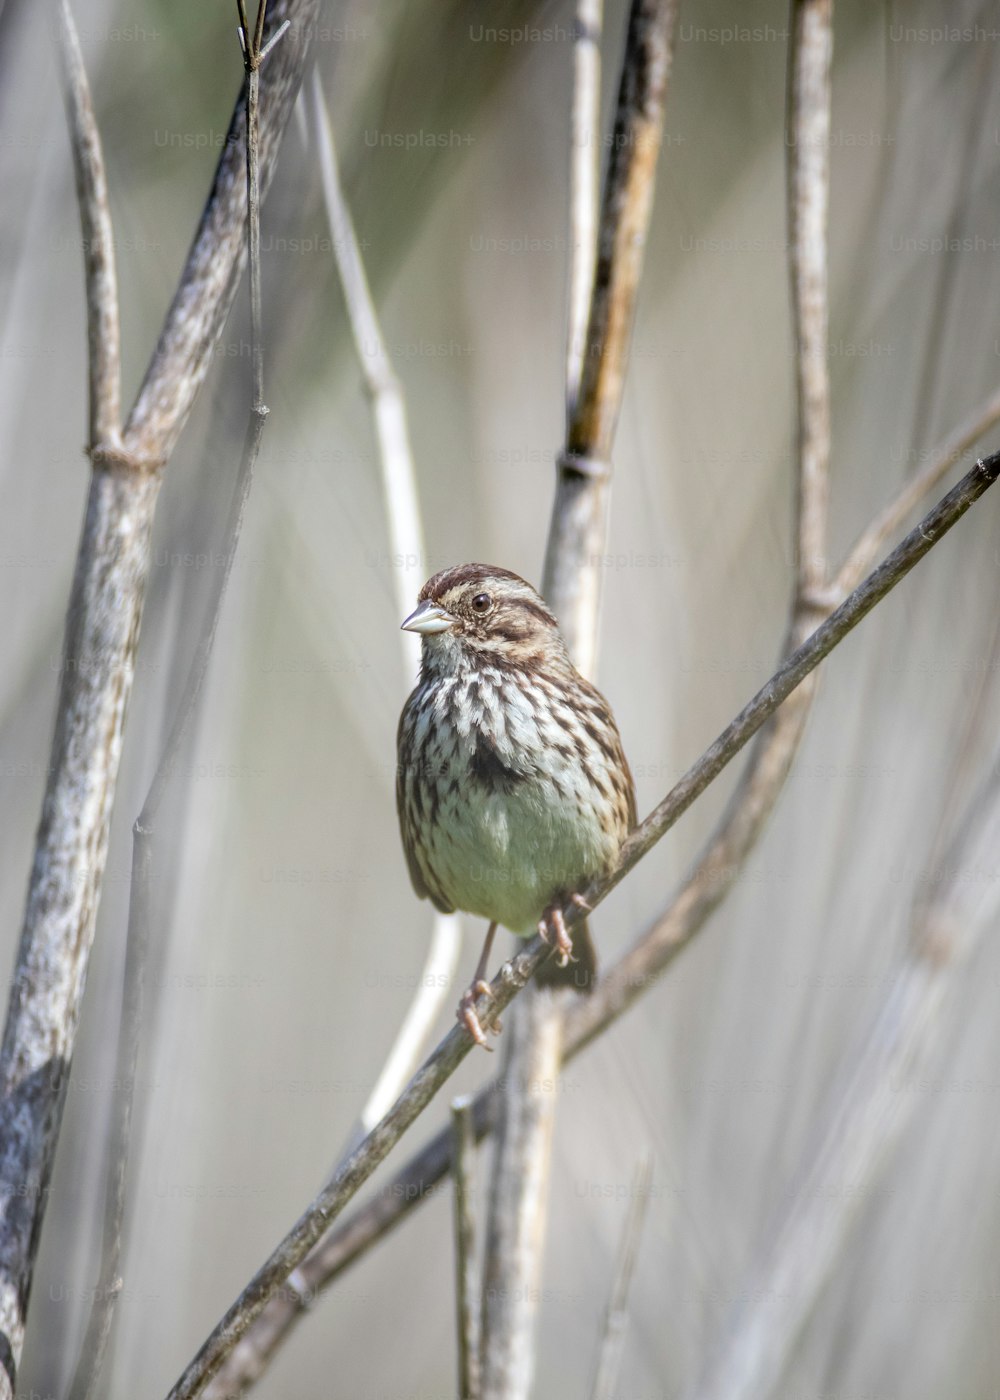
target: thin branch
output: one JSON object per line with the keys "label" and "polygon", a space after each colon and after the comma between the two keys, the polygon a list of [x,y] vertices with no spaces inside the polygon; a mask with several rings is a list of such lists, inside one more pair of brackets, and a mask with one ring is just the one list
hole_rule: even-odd
{"label": "thin branch", "polygon": [[572,144],[570,209],[569,286],[567,333],[566,396],[568,422],[572,420],[579,391],[593,282],[594,259],[598,233],[601,124],[600,119],[601,80],[601,42],[603,19],[603,0],[577,0],[573,53],[574,73],[571,140]]}
{"label": "thin branch", "polygon": [[102,149],[78,37],[68,0],[60,0],[58,33],[68,121],[72,144],[84,255],[88,329],[90,451],[121,450],[121,357],[119,312],[113,231]]}
{"label": "thin branch", "polygon": [[[761,762],[752,759],[749,780],[742,782],[726,815],[676,897],[619,961],[600,979],[592,996],[567,1008],[563,1055],[566,1062],[609,1027],[641,994],[652,989],[677,955],[694,938],[731,887],[764,824],[787,771],[788,744],[774,744]],[[356,1212],[321,1242],[304,1267],[305,1296],[312,1300],[406,1217],[410,1210],[432,1196],[434,1188],[450,1170],[448,1135],[439,1132],[398,1171],[388,1190]],[[917,502],[916,485],[925,494],[960,454],[973,444],[1000,418],[999,393],[969,417],[958,433],[938,450],[917,482],[909,484],[882,516],[878,528],[866,531],[850,555],[851,570],[868,568],[880,541],[890,536]],[[269,1326],[254,1330],[235,1351],[225,1372],[226,1386],[209,1392],[217,1400],[259,1375],[302,1313],[304,1305],[293,1301],[284,1318],[278,1318],[269,1304]],[[494,1131],[497,1085],[489,1082],[475,1097],[477,1133],[483,1137]],[[804,685],[783,704],[778,718],[798,704]],[[801,728],[808,709],[800,707],[795,726]]]}
{"label": "thin branch", "polygon": [[[425,1195],[429,1183],[432,1190],[452,1169],[452,1132],[450,1126],[438,1133],[414,1161],[408,1162],[353,1219],[327,1233],[288,1279],[293,1288],[282,1289],[269,1303],[203,1391],[205,1400],[223,1400],[241,1393],[262,1377],[275,1353],[288,1341],[291,1331],[304,1316],[321,1291],[405,1217],[409,1207]],[[495,1082],[488,1092],[478,1091],[469,1110],[476,1144],[482,1141],[495,1129],[500,1099]]]}
{"label": "thin branch", "polygon": [[[108,848],[108,835],[150,561],[151,528],[164,464],[200,387],[237,283],[247,205],[238,146],[232,141],[225,146],[197,239],[121,449],[103,442],[92,452],[93,472],[69,606],[54,737],[0,1059],[0,1400],[8,1400],[15,1390],[33,1268],[45,1209]],[[268,69],[262,88],[261,191],[267,184],[305,60],[319,0],[275,0],[274,11],[301,20]],[[230,132],[242,132],[242,101]],[[104,382],[104,372],[91,370],[91,382]],[[104,366],[117,357],[102,348]]]}
{"label": "thin branch", "polygon": [[[947,873],[929,904],[915,912],[909,949],[876,1018],[835,1091],[818,1139],[810,1148],[777,1219],[766,1232],[767,1245],[752,1264],[738,1296],[746,1300],[725,1323],[722,1344],[692,1394],[698,1400],[761,1400],[775,1392],[790,1354],[836,1262],[841,1248],[913,1114],[919,1096],[899,1088],[927,1073],[944,1034],[946,997],[953,992],[957,968],[966,960],[996,910],[997,894],[969,874],[992,866],[1000,841],[1000,769],[996,767],[977,793],[941,866]],[[831,1201],[829,1183],[852,1187]]]}
{"label": "thin branch", "polygon": [[613,1400],[616,1393],[628,1316],[629,1295],[637,1258],[639,1245],[648,1207],[652,1177],[652,1155],[647,1152],[637,1163],[633,1174],[632,1191],[621,1243],[613,1286],[605,1316],[605,1322],[591,1400]]}
{"label": "thin branch", "polygon": [[[135,1075],[141,1042],[147,958],[152,917],[152,883],[153,840],[156,819],[182,743],[201,696],[246,509],[268,408],[263,403],[263,337],[261,316],[258,154],[258,112],[259,86],[253,51],[247,48],[244,29],[243,55],[246,68],[248,239],[251,295],[251,339],[253,354],[253,397],[243,451],[225,530],[225,564],[214,576],[203,633],[191,664],[171,730],[141,812],[133,828],[133,861],[116,1073],[117,1089],[108,1140],[108,1161],[101,1263],[86,1331],[68,1400],[93,1400],[103,1370],[121,1286],[120,1267],[131,1136]],[[267,0],[261,0],[261,15]]]}
{"label": "thin branch", "polygon": [[[1000,476],[1000,451],[979,462],[905,538],[895,550],[790,657],[632,834],[616,872],[583,892],[590,906],[596,907],[680,817],[795,688],[912,569]],[[172,1391],[169,1400],[189,1400],[200,1391],[264,1307],[272,1290],[280,1286],[345,1207],[473,1047],[465,1029],[455,1026],[419,1070],[396,1104],[325,1186],[226,1313]],[[551,952],[550,946],[536,935],[494,978],[489,995],[477,1002],[477,1013],[484,1027],[497,1018]],[[568,926],[581,916],[576,904],[562,910]]]}
{"label": "thin branch", "polygon": [[[798,647],[627,840],[618,868],[607,880],[583,892],[589,904],[604,897],[680,817],[794,689],[954,525],[1000,475],[1000,452],[980,460],[860,586]],[[573,905],[565,913],[568,923]]]}
{"label": "thin branch", "polygon": [[1000,390],[997,390],[965,418],[955,430],[935,451],[922,471],[907,482],[899,493],[859,537],[838,572],[830,593],[833,604],[839,602],[858,583],[887,542],[922,501],[940,482],[954,463],[961,459],[1000,419]]}
{"label": "thin branch", "polygon": [[[333,132],[318,71],[314,69],[308,95],[319,159],[325,207],[358,360],[373,409],[392,557],[423,560],[426,554],[404,393],[391,361],[370,290],[351,215],[341,186]],[[384,1116],[426,1051],[434,1026],[453,985],[461,949],[461,924],[458,916],[436,913],[431,941],[417,991],[350,1141],[350,1149]],[[406,569],[396,569],[393,575],[398,616],[403,618],[413,605],[412,588]],[[419,638],[413,633],[399,632],[404,664],[409,675],[415,673],[419,660]]]}
{"label": "thin branch", "polygon": [[481,1392],[480,1345],[480,1292],[476,1268],[473,1196],[473,1171],[476,1136],[471,1100],[465,1097],[452,1102],[452,1172],[454,1188],[453,1223],[455,1247],[456,1330],[458,1342],[458,1400],[479,1400]]}

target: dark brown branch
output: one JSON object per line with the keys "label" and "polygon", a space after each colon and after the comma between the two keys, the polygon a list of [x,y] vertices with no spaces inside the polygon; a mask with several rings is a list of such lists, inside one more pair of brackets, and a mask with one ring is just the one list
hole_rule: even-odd
{"label": "dark brown branch", "polygon": [[585,674],[593,674],[601,571],[594,561],[603,552],[610,476],[609,458],[620,407],[651,210],[678,0],[634,0],[631,10],[612,143],[602,205],[599,240],[580,382],[567,432],[566,448],[558,464],[556,491],[546,549],[542,591],[559,616],[561,628],[578,668]]}

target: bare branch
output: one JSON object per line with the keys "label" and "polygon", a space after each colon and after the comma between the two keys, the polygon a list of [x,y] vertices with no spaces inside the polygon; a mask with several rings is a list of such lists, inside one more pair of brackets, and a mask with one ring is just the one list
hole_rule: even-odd
{"label": "bare branch", "polygon": [[480,1342],[480,1292],[476,1269],[473,1200],[473,1178],[475,1143],[475,1127],[471,1099],[464,1097],[452,1103],[452,1151],[454,1194],[453,1222],[454,1226],[456,1286],[456,1326],[458,1345],[459,1400],[480,1400],[481,1391]]}
{"label": "bare branch", "polygon": [[652,1175],[652,1155],[648,1152],[637,1162],[633,1176],[632,1192],[621,1243],[614,1282],[605,1317],[605,1323],[591,1400],[613,1400],[616,1392],[628,1315],[628,1301],[639,1245],[648,1207]]}
{"label": "bare branch", "polygon": [[[732,816],[725,819],[676,898],[600,981],[590,997],[575,1002],[565,1011],[564,1063],[574,1057],[656,984],[677,955],[697,933],[730,887],[760,825],[759,813],[766,799],[745,801],[737,791],[732,803]],[[450,1170],[448,1135],[440,1132],[398,1170],[390,1192],[362,1208],[329,1235],[314,1255],[308,1279],[312,1296],[328,1286],[365,1251],[401,1222],[407,1213],[432,1195],[434,1187]],[[497,1084],[489,1082],[474,1098],[477,1132],[482,1138],[495,1129]],[[782,783],[784,753],[762,765],[762,781],[750,794],[756,799],[760,790],[771,791]],[[796,705],[803,686],[783,703],[783,710]]]}
{"label": "bare branch", "polygon": [[72,143],[84,254],[88,331],[89,403],[89,445],[92,452],[119,451],[121,447],[121,366],[120,330],[114,240],[102,149],[77,33],[67,0],[60,0],[58,33],[68,121]]}
{"label": "bare branch", "polygon": [[[789,658],[674,787],[627,841],[619,868],[605,880],[582,892],[594,908],[679,818],[800,683],[955,524],[1000,475],[1000,452],[978,463],[905,538],[893,552]],[[465,1030],[456,1025],[426,1061],[394,1106],[323,1188],[227,1312],[171,1392],[168,1400],[190,1400],[201,1390],[265,1306],[269,1296],[299,1264],[470,1051],[473,1042]],[[551,952],[550,946],[536,935],[493,979],[489,996],[480,999],[476,1008],[482,1025],[492,1024]],[[580,909],[573,903],[562,911],[568,925],[580,917]],[[573,1019],[587,1012],[584,1005]]]}
{"label": "bare branch", "polygon": [[[1000,470],[1000,452],[981,461],[955,486],[886,559],[786,661],[627,840],[618,869],[608,880],[584,892],[589,904],[605,896],[693,802],[795,688],[944,535],[995,480]],[[568,922],[574,906],[565,911]]]}
{"label": "bare branch", "polygon": [[139,1054],[144,1004],[144,989],[152,910],[152,873],[153,839],[156,819],[184,737],[201,696],[246,509],[267,409],[263,402],[263,337],[261,316],[258,157],[258,73],[250,67],[254,57],[244,41],[243,52],[246,69],[248,241],[251,277],[251,337],[253,353],[253,396],[244,447],[225,532],[224,566],[214,576],[203,635],[196,649],[166,745],[133,833],[133,861],[121,1014],[117,1050],[116,1093],[108,1143],[108,1163],[101,1262],[86,1332],[68,1400],[91,1400],[100,1381],[121,1287],[119,1274],[131,1138],[135,1069]]}
{"label": "bare branch", "polygon": [[[92,455],[94,468],[70,600],[53,746],[0,1059],[0,1400],[14,1393],[34,1262],[44,1213],[107,853],[108,834],[150,560],[150,536],[163,465],[203,378],[235,287],[246,202],[243,188],[234,193],[240,153],[227,143],[196,244],[122,450],[102,444]],[[267,119],[261,143],[261,167],[273,168],[280,136],[299,80],[318,0],[276,0],[275,10],[295,13],[303,25],[270,65],[261,93]],[[117,359],[104,348],[103,365]]]}

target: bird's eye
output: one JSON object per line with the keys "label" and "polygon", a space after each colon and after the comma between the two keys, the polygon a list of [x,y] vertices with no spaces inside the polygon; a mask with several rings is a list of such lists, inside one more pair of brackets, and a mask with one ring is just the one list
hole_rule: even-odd
{"label": "bird's eye", "polygon": [[483,614],[489,610],[492,604],[492,599],[490,594],[486,593],[481,593],[474,597],[471,604],[473,611],[479,614]]}

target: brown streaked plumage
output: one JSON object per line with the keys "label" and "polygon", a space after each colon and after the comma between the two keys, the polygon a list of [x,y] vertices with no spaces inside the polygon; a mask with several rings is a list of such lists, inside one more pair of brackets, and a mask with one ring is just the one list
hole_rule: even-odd
{"label": "brown streaked plumage", "polygon": [[497,923],[525,937],[539,930],[555,944],[557,954],[539,969],[538,981],[589,990],[597,969],[586,921],[574,925],[571,943],[559,908],[590,881],[611,871],[636,817],[634,785],[611,709],[599,692],[574,669],[552,613],[531,585],[510,570],[467,563],[437,573],[420,591],[417,610],[402,624],[423,638],[420,677],[402,712],[398,734],[397,805],[404,849],[415,892],[444,912],[460,909],[489,919],[490,928],[475,980],[460,1004],[459,1016],[479,1043],[486,1044],[474,1008]]}

